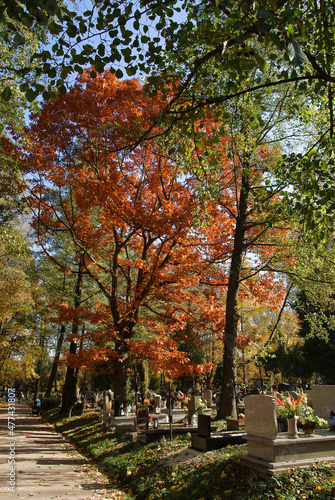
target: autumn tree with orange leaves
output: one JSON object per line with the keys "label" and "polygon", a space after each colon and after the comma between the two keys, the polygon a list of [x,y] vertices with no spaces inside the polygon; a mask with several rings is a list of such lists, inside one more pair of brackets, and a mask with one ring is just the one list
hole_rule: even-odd
{"label": "autumn tree with orange leaves", "polygon": [[[199,342],[195,332],[211,323],[220,325],[224,316],[223,300],[216,300],[217,292],[208,287],[203,290],[199,286],[201,279],[213,274],[212,264],[226,251],[227,240],[208,227],[204,230],[196,228],[194,217],[197,205],[191,178],[157,141],[127,149],[156,118],[161,106],[159,99],[144,98],[142,86],[137,80],[120,81],[108,73],[93,80],[84,74],[69,93],[50,103],[46,103],[28,131],[30,141],[25,153],[24,167],[29,176],[30,204],[33,210],[33,225],[40,243],[46,252],[52,254],[52,249],[48,243],[55,232],[68,232],[82,260],[83,270],[97,285],[103,297],[93,312],[77,306],[74,312],[78,321],[82,318],[100,326],[93,346],[67,358],[70,365],[88,368],[95,362],[108,361],[114,373],[114,392],[123,402],[125,398],[126,377],[132,360],[147,358],[155,369],[175,375],[195,369],[204,370],[203,366],[191,367],[185,353],[178,351],[178,341]],[[219,207],[214,203],[210,208],[215,225],[219,225],[220,215]],[[148,333],[145,340],[140,334],[142,325]],[[190,322],[194,325],[192,338],[188,338]],[[71,273],[76,271],[69,266],[61,271]],[[211,255],[206,251],[212,246]]]}

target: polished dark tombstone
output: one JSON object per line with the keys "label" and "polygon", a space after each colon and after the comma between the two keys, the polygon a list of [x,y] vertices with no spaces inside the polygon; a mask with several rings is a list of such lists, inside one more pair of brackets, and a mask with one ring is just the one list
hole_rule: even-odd
{"label": "polished dark tombstone", "polygon": [[149,419],[149,413],[148,409],[146,405],[138,405],[137,412],[137,427],[144,428],[148,429]]}
{"label": "polished dark tombstone", "polygon": [[209,438],[211,437],[211,418],[209,415],[199,414],[198,417],[198,422],[197,435],[202,437]]}

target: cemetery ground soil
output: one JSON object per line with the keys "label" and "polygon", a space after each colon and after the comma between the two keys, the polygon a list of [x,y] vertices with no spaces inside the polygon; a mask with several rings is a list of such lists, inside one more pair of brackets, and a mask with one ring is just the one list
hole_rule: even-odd
{"label": "cemetery ground soil", "polygon": [[[118,487],[129,494],[131,498],[142,500],[170,500],[174,499],[189,500],[210,500],[226,499],[230,500],[255,499],[301,500],[306,499],[328,499],[335,498],[335,468],[326,463],[317,464],[305,470],[294,470],[279,477],[268,478],[239,465],[238,458],[241,453],[246,453],[246,445],[232,446],[209,452],[199,452],[190,448],[190,437],[174,437],[171,443],[168,438],[163,444],[158,442],[144,444],[125,436],[117,436],[114,432],[105,430],[99,422],[96,414],[92,413],[59,421],[56,416],[50,413],[45,417],[54,422],[56,430],[77,447],[82,453],[95,459],[101,464],[112,485]],[[216,422],[219,428],[225,424],[222,422]]]}
{"label": "cemetery ground soil", "polygon": [[[335,468],[326,463],[316,464],[309,469],[292,471],[277,478],[265,478],[250,470],[236,464],[239,454],[246,452],[246,446],[229,447],[210,452],[198,452],[190,448],[190,439],[175,437],[172,442],[143,444],[103,429],[96,414],[92,413],[59,421],[52,411],[43,416],[49,421],[48,427],[35,417],[24,417],[21,423],[20,409],[16,421],[17,442],[21,444],[18,453],[16,494],[0,494],[1,498],[28,498],[70,500],[126,498],[143,500],[176,499],[188,500],[249,499],[335,499]],[[5,491],[8,452],[6,439],[1,439],[1,493]],[[8,434],[7,423],[3,419],[7,405],[2,404],[2,435]],[[62,435],[56,434],[50,424]],[[22,422],[22,435],[20,428]]]}

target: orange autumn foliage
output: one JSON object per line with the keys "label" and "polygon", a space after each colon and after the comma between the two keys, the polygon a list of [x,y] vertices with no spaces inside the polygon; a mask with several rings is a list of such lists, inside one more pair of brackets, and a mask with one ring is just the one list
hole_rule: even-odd
{"label": "orange autumn foliage", "polygon": [[[225,207],[221,200],[206,202],[207,225],[201,228],[195,224],[195,213],[199,206],[196,190],[197,181],[183,169],[177,158],[167,152],[158,139],[137,143],[143,132],[154,125],[163,105],[158,98],[145,98],[140,82],[135,79],[120,81],[108,72],[92,80],[85,72],[70,91],[52,102],[45,103],[27,131],[30,141],[23,151],[22,167],[29,176],[29,201],[34,213],[32,223],[39,241],[47,253],[52,253],[51,238],[54,233],[66,231],[71,237],[75,250],[83,254],[85,272],[97,284],[102,296],[92,312],[82,307],[75,312],[78,316],[96,325],[95,336],[80,353],[68,358],[72,365],[88,368],[95,362],[109,361],[122,386],[131,359],[148,358],[155,370],[164,370],[174,375],[209,369],[210,365],[192,366],[186,354],[178,350],[178,341],[186,330],[186,325],[192,324],[192,337],[188,341],[200,343],[198,332],[209,327],[220,334],[225,326],[225,299],[235,227],[236,203],[232,186],[234,172],[225,150],[225,138],[218,146],[222,172],[217,179],[225,193]],[[240,294],[279,305],[283,284],[269,276],[247,278]],[[59,321],[70,318],[71,310],[66,304],[58,307]],[[270,245],[258,247],[253,248],[261,258],[275,251]],[[137,338],[141,326],[150,334],[145,339]],[[248,238],[252,239],[256,229],[249,227]],[[265,237],[275,239],[275,231]],[[64,272],[73,271],[69,265]]]}

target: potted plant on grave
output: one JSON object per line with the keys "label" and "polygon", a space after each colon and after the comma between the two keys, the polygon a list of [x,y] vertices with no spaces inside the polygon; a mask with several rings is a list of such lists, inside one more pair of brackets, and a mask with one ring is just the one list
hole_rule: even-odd
{"label": "potted plant on grave", "polygon": [[201,399],[198,402],[198,406],[196,410],[196,411],[198,414],[202,414],[204,413],[204,409],[206,409],[207,405],[205,401]]}
{"label": "potted plant on grave", "polygon": [[327,421],[315,415],[314,410],[310,407],[306,405],[303,415],[299,416],[298,424],[303,430],[306,435],[313,434],[316,428],[319,428],[327,426]]}
{"label": "potted plant on grave", "polygon": [[186,407],[187,409],[188,405],[189,401],[190,401],[190,397],[188,395],[184,394],[183,399],[183,407]]}
{"label": "potted plant on grave", "polygon": [[286,396],[282,395],[278,395],[276,398],[276,412],[279,417],[287,419],[288,427],[288,438],[298,438],[298,432],[297,425],[299,417],[303,415],[304,411],[307,406],[307,396],[302,392],[304,391],[299,391],[297,401],[290,395]]}
{"label": "potted plant on grave", "polygon": [[177,394],[177,399],[180,404],[181,409],[184,409],[185,405],[187,407],[189,399],[190,399],[189,396],[188,396],[181,391],[179,390]]}

